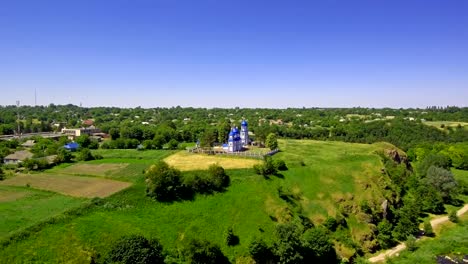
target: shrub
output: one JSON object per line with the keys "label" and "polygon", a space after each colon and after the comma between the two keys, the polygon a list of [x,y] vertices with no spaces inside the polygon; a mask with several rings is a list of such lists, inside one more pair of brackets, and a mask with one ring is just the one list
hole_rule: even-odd
{"label": "shrub", "polygon": [[162,247],[156,239],[149,240],[144,237],[140,235],[132,235],[123,237],[116,241],[105,259],[104,263],[130,263],[128,264],[140,263],[144,264],[148,263],[163,263],[164,258],[162,252]]}
{"label": "shrub", "polygon": [[239,239],[233,232],[232,228],[228,228],[225,235],[225,241],[226,245],[231,246],[237,245],[239,243]]}
{"label": "shrub", "polygon": [[82,161],[87,161],[94,160],[95,158],[92,154],[90,150],[86,148],[82,148],[78,154],[77,156],[77,160]]}
{"label": "shrub", "polygon": [[457,211],[456,210],[452,210],[451,212],[450,210],[448,217],[451,222],[456,223],[460,220],[459,219],[457,215]]}
{"label": "shrub", "polygon": [[434,234],[432,226],[429,220],[426,220],[424,223],[424,231],[426,236],[430,237],[434,236]]}
{"label": "shrub", "polygon": [[288,170],[288,169],[285,162],[283,160],[277,159],[279,160],[275,160],[274,165],[275,163],[275,168],[276,166],[277,170],[281,171],[285,171]]}
{"label": "shrub", "polygon": [[266,156],[265,155],[263,164],[258,164],[253,166],[254,171],[258,174],[264,176],[273,175],[277,173],[277,168],[275,164],[270,156]]}
{"label": "shrub", "polygon": [[416,238],[412,235],[409,235],[405,243],[406,246],[409,251],[415,251],[417,248],[416,242]]}
{"label": "shrub", "polygon": [[220,246],[215,245],[208,241],[192,240],[188,242],[183,250],[183,252],[185,259],[188,263],[197,264],[218,264],[229,263],[227,259],[223,254],[219,247]]}

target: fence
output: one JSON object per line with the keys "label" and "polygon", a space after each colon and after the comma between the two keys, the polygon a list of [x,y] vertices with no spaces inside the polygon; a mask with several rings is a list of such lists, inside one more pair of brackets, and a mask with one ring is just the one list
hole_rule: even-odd
{"label": "fence", "polygon": [[210,148],[198,148],[196,147],[186,150],[190,153],[199,153],[211,155],[217,155],[234,156],[249,157],[262,159],[266,156],[271,156],[280,151],[277,149],[270,151],[266,152],[256,151],[246,151],[232,152],[228,152],[223,150],[219,150]]}

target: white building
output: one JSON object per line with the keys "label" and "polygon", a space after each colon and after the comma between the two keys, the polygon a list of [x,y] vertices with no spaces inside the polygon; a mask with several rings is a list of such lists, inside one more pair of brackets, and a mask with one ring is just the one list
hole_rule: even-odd
{"label": "white building", "polygon": [[69,139],[74,139],[82,135],[91,135],[95,133],[100,133],[100,130],[97,128],[93,126],[91,126],[87,128],[78,128],[72,129],[64,128],[61,130],[62,134],[67,135]]}
{"label": "white building", "polygon": [[244,119],[241,123],[241,128],[240,132],[237,127],[233,127],[230,132],[229,135],[228,139],[228,143],[223,146],[223,148],[229,152],[235,152],[242,151],[244,146],[246,146],[249,144],[249,140],[248,125],[247,123]]}

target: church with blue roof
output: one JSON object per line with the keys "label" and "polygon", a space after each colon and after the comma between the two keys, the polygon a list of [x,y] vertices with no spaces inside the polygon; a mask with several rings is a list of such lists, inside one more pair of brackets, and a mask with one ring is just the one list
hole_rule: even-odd
{"label": "church with blue roof", "polygon": [[249,143],[248,127],[248,123],[244,120],[243,119],[241,123],[241,127],[240,131],[237,127],[233,127],[230,132],[229,135],[228,139],[228,143],[223,145],[223,149],[227,150],[229,152],[235,152],[242,151],[244,146],[247,146]]}

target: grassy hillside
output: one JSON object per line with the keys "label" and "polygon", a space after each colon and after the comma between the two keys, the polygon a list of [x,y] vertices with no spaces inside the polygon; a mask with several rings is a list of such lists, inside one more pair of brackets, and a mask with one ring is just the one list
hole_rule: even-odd
{"label": "grassy hillside", "polygon": [[[371,145],[313,141],[281,140],[280,145],[282,152],[276,155],[275,159],[284,159],[289,169],[277,177],[267,179],[255,174],[252,169],[233,169],[227,171],[231,178],[231,185],[226,192],[209,195],[199,195],[192,201],[185,201],[170,203],[160,203],[146,197],[143,170],[148,165],[173,153],[168,151],[137,152],[129,154],[124,151],[107,150],[99,151],[106,159],[82,164],[124,163],[128,164],[119,171],[94,177],[109,177],[133,181],[133,186],[119,193],[103,199],[102,203],[83,215],[79,215],[72,219],[45,226],[42,230],[21,241],[12,244],[0,250],[0,262],[4,263],[37,261],[42,262],[61,262],[66,260],[70,263],[83,263],[90,259],[91,255],[104,254],[108,251],[111,243],[123,235],[135,233],[158,237],[167,250],[175,252],[177,245],[187,238],[200,238],[212,241],[221,246],[222,251],[233,261],[238,257],[247,255],[247,246],[254,236],[271,240],[276,223],[288,221],[299,210],[317,224],[321,223],[329,214],[333,216],[344,207],[357,213],[347,221],[352,234],[356,240],[370,228],[360,218],[358,206],[364,200],[374,203],[381,202],[382,196],[377,186],[382,177],[381,171],[382,165],[378,156],[373,152],[390,147],[385,144],[375,144]],[[224,244],[224,233],[231,226],[240,240],[239,246],[229,247]],[[298,201],[294,206],[279,197],[279,189],[293,193]],[[70,167],[55,168],[56,173],[68,172],[71,176]],[[79,172],[83,173],[82,165]]]}

